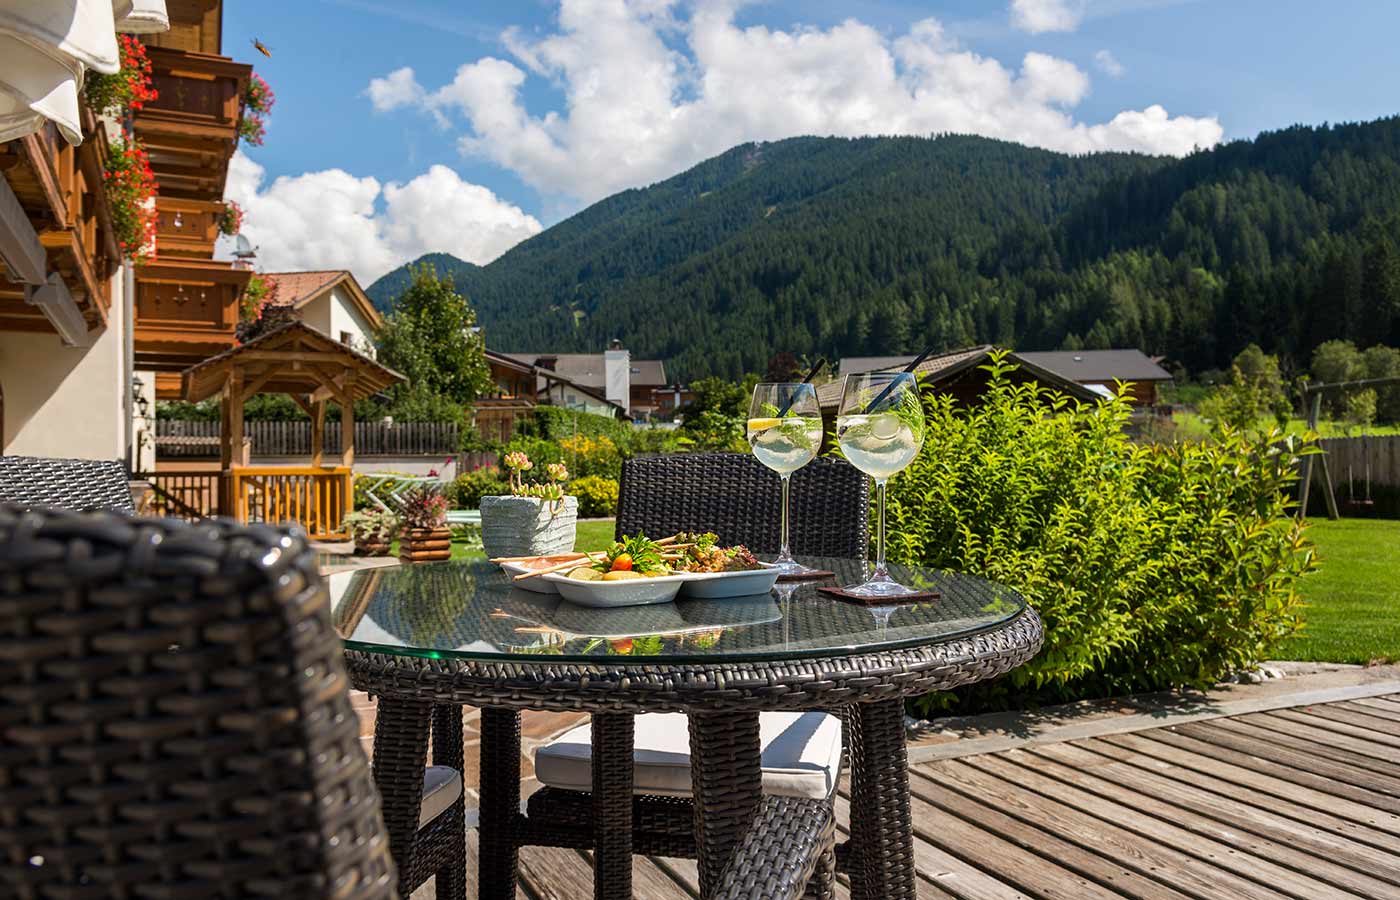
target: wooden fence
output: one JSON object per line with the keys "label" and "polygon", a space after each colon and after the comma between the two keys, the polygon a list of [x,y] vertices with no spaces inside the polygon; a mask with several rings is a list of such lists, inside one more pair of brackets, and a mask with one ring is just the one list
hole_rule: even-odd
{"label": "wooden fence", "polygon": [[1362,486],[1368,479],[1373,485],[1400,487],[1400,435],[1385,435],[1322,439],[1320,443],[1328,456],[1328,465],[1334,483],[1343,484],[1350,481]]}
{"label": "wooden fence", "polygon": [[[454,455],[459,447],[459,431],[457,423],[417,422],[355,422],[355,449],[357,455],[371,456]],[[156,423],[156,439],[159,456],[167,458],[205,458],[218,455],[219,423],[160,419]],[[311,452],[311,423],[307,421],[245,422],[245,434],[251,441],[251,453],[263,456],[309,456]],[[341,430],[337,427],[326,427],[322,451],[328,455],[342,453]]]}

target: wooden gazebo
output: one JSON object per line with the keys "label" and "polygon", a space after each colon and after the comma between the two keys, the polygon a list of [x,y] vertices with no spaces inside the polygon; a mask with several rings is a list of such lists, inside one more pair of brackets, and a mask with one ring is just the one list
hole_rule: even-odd
{"label": "wooden gazebo", "polygon": [[[300,522],[315,539],[342,539],[341,520],[353,505],[354,402],[376,394],[405,378],[375,360],[301,322],[293,320],[243,344],[205,360],[181,373],[183,398],[195,403],[218,395],[221,402],[219,511],[245,522]],[[256,393],[286,393],[305,410],[312,420],[312,452],[309,466],[251,466],[244,438],[244,402]],[[335,402],[341,409],[342,451],[338,466],[322,464],[326,403]]]}

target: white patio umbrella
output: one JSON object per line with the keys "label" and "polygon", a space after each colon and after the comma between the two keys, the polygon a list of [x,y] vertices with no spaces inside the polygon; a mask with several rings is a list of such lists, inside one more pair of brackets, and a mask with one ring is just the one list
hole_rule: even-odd
{"label": "white patio umbrella", "polygon": [[[148,34],[168,31],[170,27],[168,14],[164,0],[130,0],[124,3],[120,0],[113,1],[117,32],[129,34]],[[123,6],[127,8],[124,12],[118,8]]]}
{"label": "white patio umbrella", "polygon": [[45,119],[54,121],[66,139],[73,144],[82,142],[78,94],[85,67],[105,73],[115,73],[120,67],[112,0],[0,0],[0,140],[11,140],[42,129]]}

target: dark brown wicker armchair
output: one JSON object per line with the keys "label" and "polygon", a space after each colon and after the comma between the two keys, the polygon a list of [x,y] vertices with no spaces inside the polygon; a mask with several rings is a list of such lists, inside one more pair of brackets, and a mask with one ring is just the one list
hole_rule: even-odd
{"label": "dark brown wicker armchair", "polygon": [[135,512],[126,471],[121,463],[113,460],[97,460],[0,456],[0,502],[8,502],[27,507],[43,507],[83,511],[100,509],[121,512]]}
{"label": "dark brown wicker armchair", "polygon": [[[778,476],[750,455],[733,453],[699,453],[636,457],[623,463],[616,530],[617,537],[642,532],[657,537],[702,527],[717,534],[723,543],[742,543],[759,553],[776,553],[780,544],[780,482]],[[793,552],[800,555],[864,559],[868,551],[869,478],[841,459],[819,458],[793,474],[791,494],[791,528]]]}
{"label": "dark brown wicker armchair", "polygon": [[313,553],[299,533],[218,522],[192,524],[103,513],[78,514],[0,505],[0,855],[0,897],[149,897],[389,898],[396,895],[396,876],[375,786],[358,739],[358,722],[348,699],[346,673]]}

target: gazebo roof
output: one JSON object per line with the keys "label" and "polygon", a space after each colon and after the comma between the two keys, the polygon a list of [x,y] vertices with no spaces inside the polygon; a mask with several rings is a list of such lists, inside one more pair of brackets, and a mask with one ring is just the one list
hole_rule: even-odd
{"label": "gazebo roof", "polygon": [[360,400],[380,392],[395,383],[406,380],[403,376],[348,346],[299,321],[290,321],[244,344],[211,357],[182,372],[182,391],[186,400],[196,402],[218,394],[234,370],[242,370],[247,392],[317,395],[338,400],[347,383],[346,374],[352,372],[355,378],[347,380],[354,400]]}

